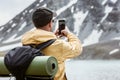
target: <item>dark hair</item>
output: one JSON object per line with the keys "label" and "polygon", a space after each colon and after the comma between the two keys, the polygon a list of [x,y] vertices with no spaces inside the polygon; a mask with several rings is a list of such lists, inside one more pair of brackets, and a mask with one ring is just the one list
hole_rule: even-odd
{"label": "dark hair", "polygon": [[40,9],[36,9],[36,11],[34,11],[32,16],[32,20],[36,28],[38,28],[42,27],[46,25],[52,20],[53,16],[53,12],[50,10],[46,8],[38,8]]}

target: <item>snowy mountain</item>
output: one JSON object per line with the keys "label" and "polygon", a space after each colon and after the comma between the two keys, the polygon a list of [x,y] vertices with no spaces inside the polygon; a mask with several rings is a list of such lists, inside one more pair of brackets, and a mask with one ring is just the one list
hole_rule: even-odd
{"label": "snowy mountain", "polygon": [[[0,28],[0,52],[3,53],[8,51],[8,50],[13,48],[17,46],[21,46],[21,42],[20,41],[22,34],[23,34],[27,31],[33,28],[32,22],[31,19],[31,15],[34,10],[39,7],[47,7],[55,11],[57,11],[56,12],[58,16],[54,19],[56,20],[60,18],[66,18],[67,25],[71,31],[79,37],[83,45],[83,54],[75,59],[119,59],[120,55],[119,51],[120,31],[120,22],[119,24],[120,18],[120,0],[36,0],[36,1],[22,11],[12,19],[4,25],[3,24]],[[56,27],[57,26],[57,22],[53,25]]]}

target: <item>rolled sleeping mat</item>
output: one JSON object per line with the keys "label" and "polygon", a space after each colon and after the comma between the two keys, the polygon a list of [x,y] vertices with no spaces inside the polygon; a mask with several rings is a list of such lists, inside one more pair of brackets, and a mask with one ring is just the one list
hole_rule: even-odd
{"label": "rolled sleeping mat", "polygon": [[4,57],[0,57],[0,76],[9,76],[10,73],[9,72],[6,67],[4,63]]}
{"label": "rolled sleeping mat", "polygon": [[[58,68],[58,64],[56,58],[51,56],[38,56],[36,57],[35,57],[28,68],[26,72],[26,76],[31,76],[44,77],[42,76],[47,77],[54,77],[57,72]],[[4,57],[0,57],[0,76],[7,76],[8,74],[8,77],[10,73],[9,72],[6,67],[4,63]]]}

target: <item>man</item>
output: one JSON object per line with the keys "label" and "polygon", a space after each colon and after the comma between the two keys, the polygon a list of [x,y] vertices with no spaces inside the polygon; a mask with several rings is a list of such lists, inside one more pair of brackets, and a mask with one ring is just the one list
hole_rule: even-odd
{"label": "man", "polygon": [[55,34],[52,31],[52,26],[53,22],[52,24],[53,13],[52,11],[46,8],[40,8],[38,9],[34,12],[32,16],[32,20],[35,26],[35,29],[30,31],[29,31],[23,35],[22,39],[22,43],[23,45],[32,44],[37,44],[35,45],[42,43],[51,39],[56,39],[56,41],[51,45],[44,49],[43,52],[46,56],[53,56],[58,60],[58,64],[59,68],[57,73],[54,78],[54,80],[66,80],[65,75],[65,60],[71,58],[78,56],[81,52],[82,51],[82,47],[80,42],[78,38],[73,34],[69,32],[65,29],[61,31],[62,35],[60,35],[68,38],[68,42],[65,41],[58,38],[57,36],[61,36],[59,35],[58,34],[58,29]]}

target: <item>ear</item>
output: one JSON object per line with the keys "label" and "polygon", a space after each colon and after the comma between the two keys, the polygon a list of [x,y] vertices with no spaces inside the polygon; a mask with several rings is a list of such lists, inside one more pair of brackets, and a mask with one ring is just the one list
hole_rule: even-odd
{"label": "ear", "polygon": [[48,24],[50,29],[51,27],[52,29],[52,22],[51,22]]}

